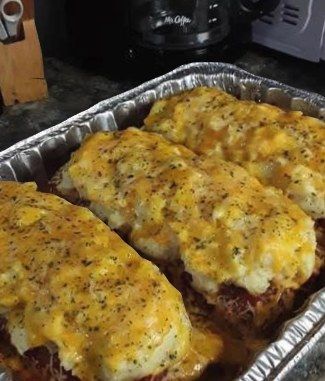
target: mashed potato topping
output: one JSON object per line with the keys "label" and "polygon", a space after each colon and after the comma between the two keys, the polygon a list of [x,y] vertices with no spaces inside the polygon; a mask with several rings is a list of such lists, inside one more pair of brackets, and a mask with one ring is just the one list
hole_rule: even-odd
{"label": "mashed potato topping", "polygon": [[88,210],[71,204],[57,196],[37,192],[35,183],[0,182],[0,254],[0,313],[7,318],[7,326],[12,342],[21,354],[29,349],[45,345],[56,348],[62,365],[83,381],[100,380],[135,380],[162,373],[183,360],[190,353],[191,327],[181,296],[154,265],[140,256]]}
{"label": "mashed potato topping", "polygon": [[315,261],[315,236],[312,220],[296,205],[275,188],[265,187],[245,170],[234,164],[220,159],[198,156],[183,146],[173,144],[157,134],[130,128],[124,131],[112,133],[97,133],[89,137],[74,154],[64,170],[58,189],[63,194],[68,194],[73,189],[77,190],[81,198],[89,201],[91,209],[107,222],[110,227],[124,232],[132,245],[149,257],[167,261],[181,258],[186,270],[192,276],[194,288],[205,293],[216,293],[222,284],[228,283],[243,287],[254,295],[264,293],[272,283],[280,290],[288,288],[296,289],[308,279],[313,272]]}
{"label": "mashed potato topping", "polygon": [[231,161],[244,167],[251,174],[259,179],[263,184],[275,186],[280,189],[314,219],[325,218],[325,123],[317,119],[306,116],[297,111],[284,111],[277,107],[266,104],[259,104],[252,101],[241,101],[230,95],[215,88],[199,87],[193,90],[185,92],[167,99],[158,100],[153,106],[149,115],[145,120],[145,130],[159,133],[171,141],[183,144],[199,154],[207,154],[213,157]]}

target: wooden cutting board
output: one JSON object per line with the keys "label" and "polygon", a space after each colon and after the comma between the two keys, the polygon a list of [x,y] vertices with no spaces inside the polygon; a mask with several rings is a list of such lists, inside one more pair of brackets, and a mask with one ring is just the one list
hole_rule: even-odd
{"label": "wooden cutting board", "polygon": [[19,41],[7,44],[0,43],[0,91],[4,105],[8,106],[17,103],[21,103],[43,99],[47,96],[47,86],[44,74],[43,60],[34,19],[34,5],[33,0],[23,0],[24,8],[24,12],[21,29],[21,40]]}

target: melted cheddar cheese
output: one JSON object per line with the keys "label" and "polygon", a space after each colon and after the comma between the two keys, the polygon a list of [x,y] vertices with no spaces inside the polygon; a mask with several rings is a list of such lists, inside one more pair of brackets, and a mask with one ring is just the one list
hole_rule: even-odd
{"label": "melted cheddar cheese", "polygon": [[183,261],[186,271],[192,275],[194,287],[201,292],[209,294],[217,292],[221,284],[230,283],[244,288],[254,295],[264,293],[272,282],[281,290],[288,288],[296,289],[309,278],[313,271],[315,262],[315,236],[312,220],[296,205],[283,195],[281,191],[263,186],[242,168],[230,162],[196,155],[185,147],[173,144],[157,134],[145,132],[130,127],[126,131],[111,133],[97,133],[87,138],[63,170],[61,181],[58,188],[61,193],[67,195],[76,189],[82,199],[90,201],[90,208],[109,224],[111,228],[120,230],[127,234],[130,243],[149,257],[170,261],[179,258]]}
{"label": "melted cheddar cheese", "polygon": [[170,370],[166,376],[166,381],[186,381],[197,380],[200,375],[201,375],[208,365],[213,363],[220,359],[224,349],[223,342],[218,334],[212,332],[211,330],[200,327],[196,328],[194,323],[191,339],[191,346],[183,360],[170,369]]}
{"label": "melted cheddar cheese", "polygon": [[11,340],[21,354],[28,349],[44,345],[56,348],[63,367],[83,380],[135,380],[163,372],[179,363],[190,352],[191,326],[179,292],[172,287],[156,266],[141,257],[87,209],[75,206],[53,195],[37,192],[35,183],[0,182],[0,313],[6,317]]}
{"label": "melted cheddar cheese", "polygon": [[274,186],[283,190],[286,195],[297,203],[304,211],[315,219],[325,217],[325,123],[315,118],[304,116],[301,112],[293,111],[288,112],[274,106],[266,104],[260,104],[250,101],[241,101],[223,91],[213,88],[200,87],[166,99],[158,100],[153,106],[149,115],[145,120],[145,130],[159,133],[171,141],[183,144],[199,154],[207,154],[215,157],[234,162],[244,167],[264,184]]}

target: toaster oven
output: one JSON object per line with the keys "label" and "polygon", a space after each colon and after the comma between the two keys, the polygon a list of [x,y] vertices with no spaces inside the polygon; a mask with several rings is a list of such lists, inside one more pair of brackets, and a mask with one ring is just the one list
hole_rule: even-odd
{"label": "toaster oven", "polygon": [[258,20],[253,23],[252,34],[253,41],[270,48],[301,58],[314,62],[318,62],[325,59],[325,0],[281,0],[278,6],[275,10],[264,15]]}

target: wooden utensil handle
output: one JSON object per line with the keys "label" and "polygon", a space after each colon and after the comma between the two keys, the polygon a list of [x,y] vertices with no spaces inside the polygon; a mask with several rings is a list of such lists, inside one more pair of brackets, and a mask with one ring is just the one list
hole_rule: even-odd
{"label": "wooden utensil handle", "polygon": [[34,19],[34,4],[33,0],[23,0],[24,10],[22,25],[23,33],[23,40],[6,44],[0,43],[0,90],[4,104],[9,105],[42,99],[47,96],[47,85],[44,76],[43,60]]}

